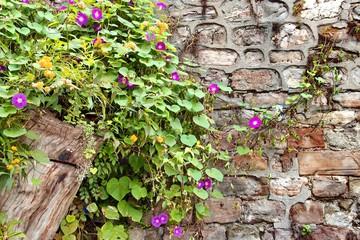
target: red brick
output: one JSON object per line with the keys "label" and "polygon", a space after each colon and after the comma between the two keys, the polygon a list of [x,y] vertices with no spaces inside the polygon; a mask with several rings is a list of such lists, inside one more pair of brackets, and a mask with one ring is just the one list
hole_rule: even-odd
{"label": "red brick", "polygon": [[238,169],[246,171],[253,171],[264,170],[268,168],[268,162],[266,158],[265,157],[261,157],[256,155],[251,155],[247,154],[245,155],[238,155],[234,156],[233,161],[234,166],[237,170]]}
{"label": "red brick", "polygon": [[343,195],[346,191],[347,193],[347,178],[338,176],[334,177],[326,176],[317,176],[311,179],[312,185],[312,192],[314,196],[319,197],[337,197]]}
{"label": "red brick", "polygon": [[324,134],[322,129],[304,128],[299,128],[301,129],[296,129],[296,133],[300,138],[298,141],[295,137],[291,136],[288,141],[288,147],[291,148],[300,148],[304,149],[315,148],[324,148],[325,146],[324,138]]}
{"label": "red brick", "polygon": [[292,206],[290,210],[290,215],[292,220],[297,223],[304,224],[319,224],[323,222],[324,220],[324,215],[323,208],[319,203],[311,201],[307,201],[304,203],[298,203]]}

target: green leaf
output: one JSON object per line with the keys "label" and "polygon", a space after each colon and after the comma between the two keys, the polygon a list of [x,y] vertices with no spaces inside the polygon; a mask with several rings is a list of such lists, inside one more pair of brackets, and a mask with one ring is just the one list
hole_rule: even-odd
{"label": "green leaf", "polygon": [[248,131],[247,127],[244,126],[234,125],[233,124],[233,128],[237,131],[242,132],[247,132]]}
{"label": "green leaf", "polygon": [[111,178],[108,182],[106,186],[106,191],[115,199],[119,201],[123,199],[124,198],[126,194],[130,192],[129,188],[129,184],[131,181],[129,177],[125,176],[124,176],[119,179],[119,180],[115,178]]}
{"label": "green leaf", "polygon": [[170,213],[171,218],[175,221],[179,223],[184,218],[185,214],[177,209],[172,209]]}
{"label": "green leaf", "polygon": [[36,150],[33,150],[29,152],[31,157],[35,160],[40,163],[50,163],[50,160],[46,153],[45,153],[39,149],[34,149]]}
{"label": "green leaf", "polygon": [[170,135],[166,135],[164,139],[165,144],[166,144],[170,147],[174,146],[176,143],[176,138],[174,136]]}
{"label": "green leaf", "polygon": [[96,203],[92,203],[88,205],[87,204],[86,208],[89,212],[94,213],[98,211],[98,207]]}
{"label": "green leaf", "polygon": [[103,212],[105,217],[108,219],[115,220],[119,220],[119,218],[120,216],[118,211],[116,207],[112,206],[107,206],[102,208],[102,212]]}
{"label": "green leaf", "polygon": [[178,105],[170,105],[172,106],[166,105],[167,108],[171,111],[175,113],[179,112],[181,109]]}
{"label": "green leaf", "polygon": [[219,170],[215,168],[210,168],[212,169],[206,169],[205,172],[209,177],[216,179],[216,180],[221,182],[223,179],[223,175]]}
{"label": "green leaf", "polygon": [[30,33],[30,29],[26,27],[21,27],[23,28],[17,28],[16,30],[23,35],[25,35],[25,36],[29,34]]}
{"label": "green leaf", "polygon": [[4,117],[4,118],[9,116],[11,114],[15,114],[17,111],[15,107],[13,106],[8,106],[6,107],[0,107],[0,117]]}
{"label": "green leaf", "polygon": [[67,215],[66,217],[66,221],[69,223],[71,223],[75,221],[76,219],[77,218],[73,215]]}
{"label": "green leaf", "polygon": [[189,168],[187,172],[188,174],[188,176],[192,177],[195,181],[199,181],[201,179],[202,175],[202,173],[198,170],[190,168]]}
{"label": "green leaf", "polygon": [[196,96],[200,99],[204,97],[205,95],[205,93],[201,90],[197,89],[199,90],[197,90],[193,93],[195,93],[195,97]]}
{"label": "green leaf", "polygon": [[132,29],[136,28],[132,23],[120,17],[118,17],[118,21],[128,27],[128,28]]}
{"label": "green leaf", "polygon": [[138,200],[142,198],[145,198],[147,195],[147,191],[145,187],[140,187],[139,185],[135,185],[131,190],[131,192],[135,199]]}
{"label": "green leaf", "polygon": [[194,102],[193,101],[191,110],[195,112],[200,112],[204,110],[204,107],[202,103],[200,102]]}
{"label": "green leaf", "polygon": [[250,149],[247,147],[238,146],[237,148],[237,152],[241,155],[244,155],[250,152]]}
{"label": "green leaf", "polygon": [[144,166],[145,160],[143,156],[141,155],[131,154],[129,158],[129,161],[130,165],[135,173],[138,173],[143,166]]}
{"label": "green leaf", "polygon": [[78,222],[79,224],[78,220],[74,220],[73,222],[69,223],[64,219],[64,221],[63,219],[60,225],[60,228],[65,235],[69,235],[76,231],[76,230],[78,227]]}
{"label": "green leaf", "polygon": [[114,100],[114,102],[120,106],[126,106],[128,102],[128,98],[124,95],[117,95]]}
{"label": "green leaf", "polygon": [[76,236],[74,235],[64,235],[63,237],[62,235],[62,240],[76,240]]}
{"label": "green leaf", "polygon": [[194,187],[193,191],[195,195],[204,200],[208,198],[209,194],[208,196],[208,192],[203,189],[199,189],[196,187]]}
{"label": "green leaf", "polygon": [[166,163],[165,165],[164,163],[164,168],[165,172],[167,175],[168,176],[172,176],[177,174],[178,173],[174,168],[169,165],[171,164]]}
{"label": "green leaf", "polygon": [[25,135],[25,137],[27,137],[29,139],[37,141],[39,140],[39,138],[38,134],[36,134],[33,130],[29,130]]}
{"label": "green leaf", "polygon": [[183,144],[190,147],[194,146],[197,141],[197,139],[194,135],[190,134],[188,135],[181,135],[181,138],[180,139]]}
{"label": "green leaf", "polygon": [[232,88],[227,86],[221,82],[216,82],[216,83],[222,91],[223,91],[231,93],[233,91]]}
{"label": "green leaf", "polygon": [[216,189],[214,189],[211,193],[210,191],[210,195],[215,198],[221,199],[225,198],[224,197],[221,192]]}
{"label": "green leaf", "polygon": [[5,129],[3,130],[3,134],[8,137],[15,138],[19,137],[23,135],[27,132],[25,128],[21,128],[16,127],[9,129]]}
{"label": "green leaf", "polygon": [[42,181],[40,178],[31,178],[32,185],[36,186],[40,186]]}
{"label": "green leaf", "polygon": [[123,225],[116,225],[114,226],[112,222],[108,221],[100,228],[97,228],[98,232],[98,239],[101,240],[127,240],[128,238],[128,234],[127,234]]}
{"label": "green leaf", "polygon": [[180,120],[178,118],[174,119],[174,120],[170,122],[170,125],[173,129],[174,130],[178,133],[181,134],[183,130]]}
{"label": "green leaf", "polygon": [[208,129],[210,127],[210,123],[208,122],[207,117],[205,114],[202,114],[198,116],[193,116],[193,122],[198,125],[206,129]]}
{"label": "green leaf", "polygon": [[142,211],[134,208],[126,201],[124,200],[120,200],[117,206],[117,207],[119,211],[122,215],[122,216],[126,217],[130,217],[133,221],[138,222],[140,222],[142,217]]}

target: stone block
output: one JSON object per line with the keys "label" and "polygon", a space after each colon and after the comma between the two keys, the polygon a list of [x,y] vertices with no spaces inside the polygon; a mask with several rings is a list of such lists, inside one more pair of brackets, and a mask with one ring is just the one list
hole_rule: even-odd
{"label": "stone block", "polygon": [[162,227],[156,228],[143,229],[135,227],[135,228],[130,229],[129,234],[129,240],[157,240],[162,238],[164,231],[164,230]]}
{"label": "stone block", "polygon": [[275,105],[284,104],[288,97],[288,95],[284,93],[263,93],[257,94],[249,93],[244,95],[244,99],[245,103],[248,103],[252,105],[256,105],[258,107],[264,108],[268,108]]}
{"label": "stone block", "polygon": [[291,47],[304,45],[308,43],[313,39],[313,35],[311,31],[308,26],[303,25],[299,25],[301,26],[291,23],[286,23],[281,26],[280,27],[278,31],[272,39],[274,44],[279,47],[283,48],[287,48]]}
{"label": "stone block", "polygon": [[205,225],[202,231],[201,230],[203,238],[207,240],[215,240],[226,239],[226,230],[225,226],[217,224],[215,225]]}
{"label": "stone block", "polygon": [[277,201],[273,201],[265,199],[259,199],[261,200],[249,201],[244,201],[242,206],[243,206],[244,217],[243,222],[248,223],[255,223],[266,222],[270,223],[279,222],[282,220],[285,215],[285,207],[284,203]]}
{"label": "stone block", "polygon": [[261,157],[257,155],[253,155],[248,154],[244,155],[237,155],[233,157],[232,162],[233,166],[237,169],[239,169],[243,171],[259,171],[264,170],[268,168],[268,159],[264,156]]}
{"label": "stone block", "polygon": [[204,65],[225,66],[230,66],[234,65],[239,57],[239,56],[236,52],[236,51],[228,49],[203,49],[198,51],[196,60],[199,64]]}
{"label": "stone block", "polygon": [[303,67],[287,67],[282,73],[283,75],[288,88],[291,90],[300,89],[299,86],[300,82],[301,84],[303,74],[305,70],[305,68]]}
{"label": "stone block", "polygon": [[204,220],[205,223],[232,223],[237,221],[241,218],[242,214],[242,206],[241,201],[239,198],[231,197],[226,197],[223,199],[214,199],[212,198],[207,200],[206,203],[209,207],[211,213],[211,217],[205,217]]}
{"label": "stone block", "polygon": [[335,102],[339,102],[342,107],[356,108],[360,108],[360,93],[358,92],[354,93],[350,92],[346,93],[341,93],[337,95],[335,95],[333,99]]}
{"label": "stone block", "polygon": [[279,22],[285,19],[288,15],[289,14],[287,5],[286,4],[282,2],[262,1],[260,2],[256,2],[256,6],[254,6],[255,8],[256,14],[260,23],[271,22]]}
{"label": "stone block", "polygon": [[169,6],[169,12],[171,16],[182,21],[184,23],[190,23],[190,22],[202,20],[207,19],[216,19],[218,15],[215,8],[213,6],[209,6],[204,8],[200,6],[193,6],[184,8],[180,7],[173,6]]}
{"label": "stone block", "polygon": [[251,19],[251,10],[249,4],[249,2],[245,0],[239,0],[235,2],[233,1],[224,1],[221,7],[221,11],[223,12],[223,19],[227,22],[234,23],[243,22],[249,22]]}
{"label": "stone block", "polygon": [[360,195],[360,178],[355,178],[351,177],[349,180],[349,192],[351,196],[355,197],[359,197]]}
{"label": "stone block", "polygon": [[308,240],[358,240],[358,239],[354,233],[348,229],[344,228],[340,228],[325,226],[320,226],[316,228],[318,229],[313,230],[307,237]]}
{"label": "stone block", "polygon": [[356,112],[347,110],[345,111],[336,111],[324,113],[318,113],[311,116],[310,118],[303,121],[304,124],[309,124],[313,125],[317,124],[321,121],[323,121],[325,125],[338,125],[336,126],[348,124],[356,119],[356,117],[355,113]]}
{"label": "stone block", "polygon": [[204,78],[205,82],[209,84],[217,82],[220,82],[226,85],[228,85],[229,81],[228,75],[225,72],[225,71],[218,69],[209,68],[206,73]]}
{"label": "stone block", "polygon": [[267,91],[276,90],[280,88],[281,81],[279,75],[275,70],[265,69],[238,69],[231,74],[230,78],[232,81],[231,87],[235,90],[240,90],[242,91],[251,90],[259,92],[262,91]]}
{"label": "stone block", "polygon": [[248,64],[253,65],[260,65],[263,61],[264,63],[264,53],[260,50],[254,49],[250,49],[252,50],[248,50],[244,51],[245,58],[245,62]]}
{"label": "stone block", "polygon": [[227,36],[225,27],[217,24],[200,24],[202,25],[198,25],[195,29],[195,33],[197,34],[199,44],[213,45],[216,44],[226,44],[227,42]]}
{"label": "stone block", "polygon": [[323,129],[315,128],[317,129],[311,128],[299,128],[295,130],[298,137],[300,137],[298,141],[294,136],[291,136],[288,140],[288,147],[291,148],[300,148],[304,149],[315,148],[324,148],[325,146]]}
{"label": "stone block", "polygon": [[312,188],[312,194],[317,197],[322,197],[327,198],[334,197],[338,197],[346,193],[348,189],[347,188],[347,182],[348,182],[346,177],[336,176],[317,176],[311,178]]}
{"label": "stone block", "polygon": [[301,176],[308,175],[324,175],[347,176],[345,175],[354,176],[360,176],[360,152],[339,151],[339,152],[334,151],[330,151],[316,152],[310,151],[312,152],[301,152],[297,155],[299,166],[299,172]]}
{"label": "stone block", "polygon": [[[260,235],[259,230],[256,226],[252,225],[236,224],[232,224],[227,228],[228,236],[227,240],[260,240]],[[219,240],[221,239],[216,239]]]}
{"label": "stone block", "polygon": [[245,26],[247,27],[242,27],[233,29],[232,36],[232,40],[234,44],[241,46],[245,46],[262,45],[264,44],[267,36],[266,33],[266,28],[257,26]]}
{"label": "stone block", "polygon": [[301,17],[302,19],[313,20],[319,20],[331,18],[335,18],[339,16],[341,12],[341,4],[345,1],[343,0],[335,0],[319,1],[312,0],[308,1],[305,1],[304,4],[303,9],[301,12]]}
{"label": "stone block", "polygon": [[246,177],[224,177],[223,182],[221,182],[217,188],[226,196],[265,196],[269,194],[268,186],[266,178]]}
{"label": "stone block", "polygon": [[332,148],[336,149],[336,150],[340,149],[351,150],[358,150],[360,145],[360,125],[358,122],[354,127],[350,128],[340,129],[326,129],[325,132],[325,136],[327,144]]}
{"label": "stone block", "polygon": [[301,224],[318,224],[323,223],[324,219],[324,211],[322,205],[316,202],[307,200],[305,203],[298,203],[294,205],[290,208],[290,217],[292,221]]}
{"label": "stone block", "polygon": [[269,57],[270,63],[286,65],[289,64],[296,64],[301,62],[304,58],[304,56],[302,52],[300,51],[271,51],[269,55]]}
{"label": "stone block", "polygon": [[360,86],[360,66],[356,66],[349,70],[349,71],[347,75],[348,77],[343,81],[341,83],[339,87],[342,89],[357,90],[359,90]]}
{"label": "stone block", "polygon": [[306,178],[281,178],[277,179],[271,179],[270,182],[270,193],[278,196],[287,196],[291,197],[299,195],[303,186],[306,186],[308,182]]}

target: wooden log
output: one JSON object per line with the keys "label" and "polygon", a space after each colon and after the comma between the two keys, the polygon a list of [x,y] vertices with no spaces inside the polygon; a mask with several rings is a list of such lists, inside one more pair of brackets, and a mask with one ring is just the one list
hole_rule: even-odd
{"label": "wooden log", "polygon": [[[28,143],[32,149],[39,149],[45,152],[52,161],[50,164],[36,164],[34,168],[30,169],[27,175],[27,181],[22,181],[10,191],[5,190],[0,193],[0,210],[7,210],[10,219],[17,219],[25,221],[16,227],[16,230],[24,232],[27,236],[29,240],[42,240],[53,239],[62,219],[66,216],[70,205],[81,184],[81,178],[78,177],[84,174],[84,169],[90,165],[93,158],[86,159],[83,153],[87,146],[89,140],[84,138],[83,128],[71,126],[60,121],[48,112],[44,111],[39,113],[35,112],[30,112],[31,120],[26,124],[26,128],[35,132],[39,137],[39,141],[29,141]],[[93,142],[93,147],[97,151],[103,139],[96,137]],[[43,183],[39,186],[35,186],[31,184],[31,178],[39,178]]]}

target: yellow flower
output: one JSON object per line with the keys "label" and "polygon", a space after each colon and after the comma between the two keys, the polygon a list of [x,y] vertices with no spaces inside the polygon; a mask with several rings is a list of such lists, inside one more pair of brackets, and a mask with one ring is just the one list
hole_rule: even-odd
{"label": "yellow flower", "polygon": [[55,77],[55,73],[49,70],[45,70],[44,72],[44,76],[51,79]]}
{"label": "yellow flower", "polygon": [[137,47],[135,43],[133,42],[128,42],[126,45],[126,47],[131,49],[135,51],[137,50]]}
{"label": "yellow flower", "polygon": [[43,56],[41,60],[37,63],[42,67],[47,69],[51,69],[52,67],[51,58],[47,56]]}
{"label": "yellow flower", "polygon": [[13,165],[9,164],[11,165],[7,165],[6,167],[8,171],[9,169],[9,171],[13,169]]}
{"label": "yellow flower", "polygon": [[[40,89],[42,89],[44,84],[41,80],[40,82],[34,83],[33,82],[32,87]],[[48,71],[47,69],[45,72]]]}
{"label": "yellow flower", "polygon": [[164,139],[162,136],[158,136],[157,139],[158,142],[161,143],[165,140]]}
{"label": "yellow flower", "polygon": [[45,92],[48,93],[51,91],[50,87],[46,86],[44,89]]}
{"label": "yellow flower", "polygon": [[148,26],[148,22],[146,21],[145,21],[141,23],[140,29],[143,30],[144,28]]}
{"label": "yellow flower", "polygon": [[134,144],[136,142],[138,138],[137,137],[136,135],[131,135],[130,139]]}
{"label": "yellow flower", "polygon": [[151,33],[155,33],[156,31],[156,27],[152,26],[149,28],[149,30]]}
{"label": "yellow flower", "polygon": [[84,9],[86,7],[84,2],[80,2],[76,5],[78,5],[78,7]]}
{"label": "yellow flower", "polygon": [[14,163],[14,165],[19,163],[20,161],[21,160],[17,158],[13,160],[12,163],[13,165]]}
{"label": "yellow flower", "polygon": [[159,28],[159,34],[161,34],[165,32],[165,31],[168,27],[169,26],[165,23],[161,22],[157,22],[156,24]]}
{"label": "yellow flower", "polygon": [[16,168],[20,167],[19,164],[15,164],[15,167],[18,167]]}
{"label": "yellow flower", "polygon": [[13,151],[17,151],[17,147],[15,146],[11,146],[11,150]]}

